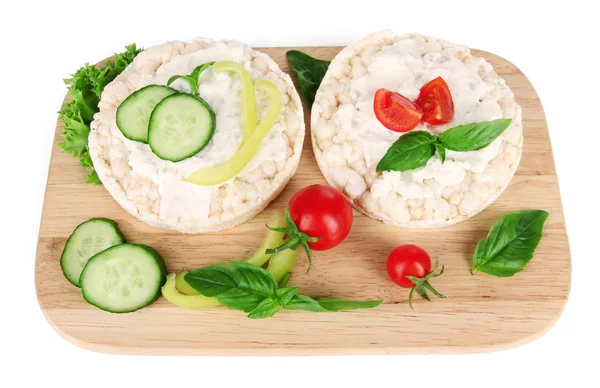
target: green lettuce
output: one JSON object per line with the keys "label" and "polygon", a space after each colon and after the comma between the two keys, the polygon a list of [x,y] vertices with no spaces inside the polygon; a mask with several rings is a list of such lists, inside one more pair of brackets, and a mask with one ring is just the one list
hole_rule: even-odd
{"label": "green lettuce", "polygon": [[65,124],[62,132],[63,142],[57,144],[63,151],[80,159],[80,165],[90,171],[84,183],[95,184],[101,183],[94,169],[88,150],[88,137],[93,116],[98,110],[98,105],[104,87],[113,80],[125,69],[142,50],[137,48],[134,43],[126,47],[126,51],[115,55],[113,59],[106,62],[105,66],[101,68],[87,63],[73,74],[70,78],[64,80],[69,89],[71,100],[59,113],[59,118]]}

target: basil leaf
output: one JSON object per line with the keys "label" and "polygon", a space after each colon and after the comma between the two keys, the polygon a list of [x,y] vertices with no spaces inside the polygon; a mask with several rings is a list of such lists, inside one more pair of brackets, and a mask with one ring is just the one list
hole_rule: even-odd
{"label": "basil leaf", "polygon": [[279,299],[283,305],[284,305],[290,302],[291,300],[296,294],[299,288],[300,287],[291,287],[287,288],[281,288],[276,291],[276,295]]}
{"label": "basil leaf", "polygon": [[278,300],[271,298],[265,298],[260,304],[249,313],[248,317],[252,319],[261,319],[270,317],[277,313],[281,308],[281,304]]}
{"label": "basil leaf", "polygon": [[259,267],[251,264],[239,262],[228,262],[226,263],[213,265],[189,272],[184,278],[188,284],[201,294],[210,297],[216,297],[219,302],[230,308],[247,312],[253,310],[267,297],[276,298],[277,285],[271,274]]}
{"label": "basil leaf", "polygon": [[325,312],[329,311],[324,308],[315,300],[307,296],[303,295],[295,295],[290,301],[290,302],[284,305],[284,309],[295,310],[301,310],[315,312]]}
{"label": "basil leaf", "polygon": [[286,273],[279,284],[279,287],[282,288],[286,287],[288,283],[290,278],[291,278],[291,273],[289,272],[287,273]]}
{"label": "basil leaf", "polygon": [[323,298],[316,301],[321,307],[330,312],[348,311],[352,310],[372,308],[379,306],[383,302],[382,300],[360,301],[350,300],[346,300],[331,298]]}
{"label": "basil leaf", "polygon": [[198,88],[197,81],[194,80],[191,76],[181,75],[175,75],[171,77],[170,77],[167,83],[167,86],[169,86],[178,79],[180,79],[184,80],[188,83],[194,94],[198,94]]}
{"label": "basil leaf", "polygon": [[359,309],[372,308],[379,306],[383,300],[363,301],[344,300],[332,298],[324,298],[317,300],[315,300],[307,296],[301,295],[295,295],[289,303],[283,306],[287,309],[294,310],[302,310],[316,312],[334,312],[347,311]]}
{"label": "basil leaf", "polygon": [[412,170],[424,166],[427,162],[434,154],[436,149],[434,145],[436,137],[425,131],[412,131],[401,136],[388,150],[377,166],[376,172],[387,171],[401,171]]}
{"label": "basil leaf", "polygon": [[439,142],[446,148],[455,151],[463,152],[479,150],[487,146],[504,132],[511,124],[512,119],[498,119],[496,120],[472,123],[454,127],[445,131],[438,136]]}
{"label": "basil leaf", "polygon": [[218,294],[218,301],[225,306],[231,309],[249,312],[255,309],[266,297],[263,295],[249,291],[236,288],[234,288],[224,291]]}
{"label": "basil leaf", "polygon": [[474,252],[472,275],[479,271],[499,277],[509,277],[523,270],[526,265],[531,259],[536,248],[542,237],[543,226],[548,216],[548,212],[541,210],[528,210],[506,214],[494,223],[486,239],[480,240]]}
{"label": "basil leaf", "polygon": [[187,283],[202,295],[216,297],[219,302],[230,309],[239,310],[249,313],[248,317],[256,319],[269,317],[275,314],[283,307],[292,310],[302,310],[319,312],[352,310],[360,308],[369,308],[378,306],[382,301],[347,301],[336,299],[322,299],[318,301],[303,295],[297,295],[298,287],[286,287],[278,289],[272,274],[257,266],[243,262],[229,262],[222,264],[213,265],[187,273],[184,278]]}
{"label": "basil leaf", "polygon": [[191,78],[198,82],[200,74],[203,72],[215,63],[214,60],[213,62],[209,62],[198,66],[194,69],[190,75]]}
{"label": "basil leaf", "polygon": [[306,101],[310,107],[314,103],[315,96],[321,82],[327,71],[330,61],[319,60],[297,50],[290,50],[286,54],[292,70],[297,75],[299,82],[299,86]]}
{"label": "basil leaf", "polygon": [[445,161],[446,157],[446,150],[444,146],[441,143],[437,142],[433,144],[434,145],[440,157],[442,165]]}
{"label": "basil leaf", "polygon": [[199,95],[199,91],[198,82],[200,74],[209,67],[215,63],[213,62],[209,62],[198,66],[194,69],[190,75],[177,75],[170,77],[166,85],[169,86],[178,79],[182,79],[188,82],[193,94]]}

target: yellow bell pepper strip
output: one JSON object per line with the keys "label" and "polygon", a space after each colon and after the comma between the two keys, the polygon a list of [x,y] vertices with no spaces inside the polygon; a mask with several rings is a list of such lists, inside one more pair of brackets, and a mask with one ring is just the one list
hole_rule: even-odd
{"label": "yellow bell pepper strip", "polygon": [[[261,246],[246,262],[262,267],[269,260],[267,271],[272,274],[277,283],[281,282],[286,276],[289,280],[289,274],[296,260],[297,250],[287,249],[272,255],[266,254],[266,250],[272,247],[279,245],[283,240],[285,234],[277,231],[269,230]],[[201,295],[183,279],[188,272],[184,270],[176,273],[167,274],[167,281],[161,290],[163,296],[170,302],[180,307],[191,309],[199,309],[215,307],[220,305],[216,298],[208,297]],[[286,226],[285,216],[281,212],[277,212],[268,222],[269,226],[280,228]]]}
{"label": "yellow bell pepper strip", "polygon": [[[282,103],[281,95],[277,86],[270,82],[265,80],[258,80],[255,84],[257,89],[267,94],[271,101],[265,117],[251,134],[247,141],[244,141],[233,157],[225,162],[216,166],[208,168],[202,168],[196,171],[184,179],[184,181],[203,186],[213,186],[225,182],[239,174],[250,161],[257,152],[262,141],[273,125],[276,123],[281,111]],[[218,66],[218,62],[213,66]]]}
{"label": "yellow bell pepper strip", "polygon": [[250,136],[257,126],[256,103],[253,81],[251,77],[244,67],[238,63],[227,61],[215,62],[213,66],[213,71],[218,72],[227,72],[232,73],[238,76],[242,84],[241,91],[242,130],[243,136],[243,142],[247,141]]}
{"label": "yellow bell pepper strip", "polygon": [[291,270],[295,263],[297,254],[297,250],[287,249],[273,255],[270,260],[267,268],[267,272],[271,273],[275,280],[278,284]]}
{"label": "yellow bell pepper strip", "polygon": [[[259,266],[264,265],[273,254],[267,254],[265,250],[274,248],[280,245],[283,241],[284,233],[269,229],[261,246],[246,262],[252,264]],[[280,228],[288,226],[283,213],[277,212],[267,223],[268,227]]]}
{"label": "yellow bell pepper strip", "polygon": [[162,295],[171,303],[180,307],[191,309],[199,309],[215,307],[220,305],[216,298],[203,296],[204,295],[186,295],[179,292],[176,287],[176,273],[167,274],[167,280],[161,289]]}
{"label": "yellow bell pepper strip", "polygon": [[176,289],[180,292],[187,295],[199,295],[199,293],[184,280],[184,276],[189,272],[185,270],[182,270],[177,273],[175,281]]}
{"label": "yellow bell pepper strip", "polygon": [[[220,305],[216,298],[201,295],[186,282],[183,278],[189,271],[182,271],[176,274],[172,273],[167,275],[167,281],[161,290],[162,294],[169,302],[180,307],[191,309],[199,309],[215,307]],[[271,256],[267,271],[272,274],[276,282],[280,283],[289,273],[295,263],[297,254],[297,250],[287,249]]]}
{"label": "yellow bell pepper strip", "polygon": [[[177,274],[173,273],[167,275],[167,280],[165,284],[161,289],[162,294],[169,302],[180,307],[191,309],[199,309],[215,307],[220,305],[216,298],[201,295],[183,279],[187,271],[182,271]],[[288,249],[272,255],[267,268],[267,271],[272,274],[276,282],[279,283],[288,275],[296,260],[297,250]]]}
{"label": "yellow bell pepper strip", "polygon": [[[283,233],[271,230],[268,230],[267,234],[261,246],[246,262],[259,266],[264,265],[272,255],[264,253],[267,249],[275,247],[282,243],[284,237]],[[185,281],[184,277],[189,271],[183,270],[177,273],[175,281],[176,289],[180,292],[187,295],[199,295],[199,293]],[[276,212],[269,220],[266,224],[272,227],[284,227],[287,225],[284,214],[280,212]]]}

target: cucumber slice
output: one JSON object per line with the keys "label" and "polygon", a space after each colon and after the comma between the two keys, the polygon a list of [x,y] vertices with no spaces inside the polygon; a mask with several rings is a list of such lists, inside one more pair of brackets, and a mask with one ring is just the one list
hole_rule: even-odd
{"label": "cucumber slice", "polygon": [[66,242],[60,261],[61,268],[66,278],[74,285],[79,287],[79,281],[80,275],[89,259],[98,253],[110,247],[124,243],[125,239],[115,222],[111,220],[102,218],[94,218],[80,224],[75,229]]}
{"label": "cucumber slice", "polygon": [[116,121],[117,125],[125,137],[133,141],[148,142],[148,129],[149,119],[152,112],[158,103],[168,96],[178,93],[175,89],[160,85],[149,85],[136,91],[126,98],[117,109],[116,116]]}
{"label": "cucumber slice", "polygon": [[215,114],[211,107],[201,98],[188,94],[175,94],[165,98],[155,107],[150,117],[148,133],[148,142],[153,152],[161,159],[177,162],[195,155],[207,145],[213,135],[215,124]]}
{"label": "cucumber slice", "polygon": [[115,313],[123,313],[135,311],[150,304],[158,298],[161,288],[166,283],[166,265],[161,255],[157,251],[147,246],[126,243],[109,248],[94,256],[89,260],[80,277],[80,283],[84,299],[89,303],[103,310]]}

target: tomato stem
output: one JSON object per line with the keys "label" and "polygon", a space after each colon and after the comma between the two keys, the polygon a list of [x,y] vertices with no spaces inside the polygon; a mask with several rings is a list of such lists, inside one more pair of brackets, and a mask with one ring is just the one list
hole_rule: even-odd
{"label": "tomato stem", "polygon": [[409,304],[410,308],[414,311],[412,303],[412,298],[415,290],[423,299],[430,301],[427,291],[428,290],[433,294],[439,298],[446,298],[447,296],[438,292],[438,291],[433,288],[429,282],[429,279],[441,276],[444,272],[444,268],[443,264],[439,273],[435,273],[439,265],[439,261],[436,256],[436,260],[432,270],[422,278],[406,275],[406,278],[412,281],[415,285],[411,289],[409,296]]}
{"label": "tomato stem", "polygon": [[289,236],[289,239],[277,247],[265,250],[265,254],[273,254],[288,249],[296,250],[300,246],[303,248],[307,255],[309,263],[308,272],[312,265],[312,257],[310,247],[308,246],[308,242],[315,242],[320,241],[323,237],[312,237],[300,231],[295,224],[292,219],[288,208],[285,209],[285,217],[288,227],[280,228],[270,227],[267,225],[268,229],[284,233]]}

